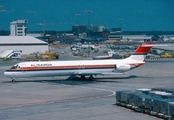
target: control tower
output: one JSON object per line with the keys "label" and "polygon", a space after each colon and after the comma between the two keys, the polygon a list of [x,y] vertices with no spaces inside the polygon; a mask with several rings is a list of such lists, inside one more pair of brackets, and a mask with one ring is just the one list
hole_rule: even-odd
{"label": "control tower", "polygon": [[26,20],[16,20],[18,21],[14,21],[10,23],[10,36],[26,36],[26,27],[27,29],[26,24],[27,23],[29,22]]}

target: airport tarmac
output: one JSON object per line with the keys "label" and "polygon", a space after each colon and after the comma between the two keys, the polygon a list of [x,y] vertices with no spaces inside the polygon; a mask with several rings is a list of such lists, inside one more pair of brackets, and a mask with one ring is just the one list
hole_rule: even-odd
{"label": "airport tarmac", "polygon": [[95,81],[81,81],[77,78],[71,78],[67,76],[57,77],[26,78],[22,78],[16,79],[16,82],[12,83],[10,78],[5,77],[3,74],[4,71],[19,61],[12,60],[14,61],[0,61],[0,101],[0,120],[44,120],[97,120],[155,120],[162,119],[156,117],[145,114],[135,112],[131,110],[115,105],[115,91],[122,90],[133,90],[141,88],[148,88],[159,87],[174,88],[174,84],[173,80],[174,76],[174,62],[147,62],[142,66],[138,68],[131,71],[124,75],[113,76],[95,76]]}

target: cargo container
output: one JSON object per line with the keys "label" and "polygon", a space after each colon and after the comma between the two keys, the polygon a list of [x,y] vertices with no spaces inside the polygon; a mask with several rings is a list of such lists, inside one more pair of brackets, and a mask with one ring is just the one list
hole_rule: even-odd
{"label": "cargo container", "polygon": [[145,94],[140,94],[136,96],[135,97],[135,111],[142,112],[146,111],[145,110],[145,98],[146,98],[149,96]]}
{"label": "cargo container", "polygon": [[174,120],[174,102],[168,102],[169,112],[169,117],[170,115],[172,119],[173,116],[173,120]]}
{"label": "cargo container", "polygon": [[[128,96],[128,102],[127,107],[130,108],[134,109],[138,111],[142,111],[141,107],[142,109],[144,106],[144,99],[146,95],[147,94],[143,94],[145,93],[134,91],[136,92],[129,93]],[[139,108],[141,109],[138,109]]]}
{"label": "cargo container", "polygon": [[138,112],[144,112],[152,115],[170,120],[174,120],[174,94],[172,94],[174,91],[174,89],[162,88],[153,88],[151,89],[137,89],[134,91],[125,90],[119,91],[116,92],[116,104],[119,105],[130,108]]}
{"label": "cargo container", "polygon": [[168,95],[172,95],[172,93],[167,93],[163,91],[149,91],[149,95],[152,95],[150,96],[155,97],[162,98],[162,96]]}
{"label": "cargo container", "polygon": [[161,96],[159,97],[166,95],[172,95],[172,93],[162,92],[157,92],[154,94]]}
{"label": "cargo container", "polygon": [[165,91],[173,94],[174,96],[174,88],[166,88],[166,90]]}
{"label": "cargo container", "polygon": [[164,99],[160,98],[153,98],[152,103],[152,110],[150,112],[151,115],[158,115],[156,114],[160,112],[160,101]]}
{"label": "cargo container", "polygon": [[152,96],[147,96],[144,101],[144,112],[150,114],[150,111],[152,111],[153,105],[152,106],[153,99],[157,98]]}
{"label": "cargo container", "polygon": [[149,91],[148,95],[150,95],[152,97],[158,97],[160,96],[156,96],[155,92],[156,93],[160,91],[152,90],[150,91]]}
{"label": "cargo container", "polygon": [[160,96],[162,97],[160,98],[167,99],[174,99],[174,95],[172,94],[164,94]]}
{"label": "cargo container", "polygon": [[134,107],[135,101],[135,97],[137,94],[141,94],[138,92],[131,92],[133,93],[129,93],[128,96],[128,104],[125,106],[132,109],[134,109],[135,105]]}
{"label": "cargo container", "polygon": [[145,94],[147,94],[152,90],[150,89],[136,89],[136,91],[141,92]]}
{"label": "cargo container", "polygon": [[151,88],[151,90],[156,91],[165,91],[167,89],[162,87],[158,87],[156,88]]}
{"label": "cargo container", "polygon": [[117,91],[116,94],[116,104],[119,105],[126,106],[126,105],[128,102],[128,94],[134,92],[132,91],[127,90],[123,90],[121,91]]}
{"label": "cargo container", "polygon": [[167,118],[169,118],[169,102],[174,102],[174,100],[172,99],[163,99],[159,101],[159,107],[160,105],[159,113],[158,111],[157,116]]}

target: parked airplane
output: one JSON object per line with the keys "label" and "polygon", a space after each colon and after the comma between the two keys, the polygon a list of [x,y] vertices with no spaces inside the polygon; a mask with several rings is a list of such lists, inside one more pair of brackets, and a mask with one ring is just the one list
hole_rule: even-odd
{"label": "parked airplane", "polygon": [[123,59],[119,59],[99,60],[86,60],[66,61],[46,61],[28,62],[24,62],[18,63],[13,66],[9,69],[4,72],[5,76],[10,77],[13,83],[14,79],[14,78],[33,77],[40,77],[59,76],[81,76],[81,79],[85,79],[85,76],[89,76],[89,79],[93,79],[93,75],[120,74],[124,74],[124,72],[131,70],[140,66],[144,64],[144,60],[146,56],[149,52],[153,45],[154,44],[148,43],[143,43],[138,47],[134,53],[134,54],[127,58]]}

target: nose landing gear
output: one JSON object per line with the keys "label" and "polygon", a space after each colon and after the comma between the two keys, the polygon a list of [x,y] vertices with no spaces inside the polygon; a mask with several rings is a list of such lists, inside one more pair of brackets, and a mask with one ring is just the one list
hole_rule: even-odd
{"label": "nose landing gear", "polygon": [[15,79],[13,78],[10,79],[12,80],[10,81],[15,82]]}

